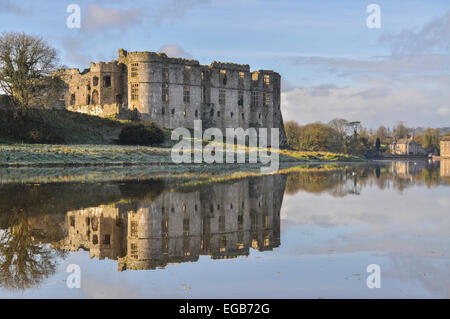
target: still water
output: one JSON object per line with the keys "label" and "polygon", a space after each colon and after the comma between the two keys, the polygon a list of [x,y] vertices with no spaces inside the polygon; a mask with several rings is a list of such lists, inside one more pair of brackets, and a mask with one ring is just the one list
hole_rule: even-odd
{"label": "still water", "polygon": [[[369,298],[450,297],[450,162],[403,161],[348,165],[313,165],[286,174],[252,177],[216,184],[186,186],[162,179],[139,181],[93,183],[55,183],[33,184],[8,183],[0,185],[0,298],[292,298]],[[369,264],[378,264],[381,270],[381,288],[368,289],[366,280],[369,275],[366,271]],[[67,288],[68,265],[78,265],[81,272],[81,288]]]}

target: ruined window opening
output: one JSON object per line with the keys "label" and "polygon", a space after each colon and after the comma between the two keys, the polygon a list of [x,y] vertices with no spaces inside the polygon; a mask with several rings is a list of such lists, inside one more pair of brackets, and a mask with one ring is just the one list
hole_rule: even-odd
{"label": "ruined window opening", "polygon": [[109,76],[104,76],[103,79],[103,86],[106,87],[110,87],[111,85],[111,77]]}
{"label": "ruined window opening", "polygon": [[93,86],[97,86],[98,85],[98,81],[100,79],[96,76],[94,76],[93,79]]}
{"label": "ruined window opening", "polygon": [[93,235],[92,243],[95,245],[99,244],[98,243],[98,236],[97,235]]}
{"label": "ruined window opening", "polygon": [[224,86],[227,84],[227,74],[226,70],[220,70],[220,75],[221,81]]}
{"label": "ruined window opening", "polygon": [[259,74],[257,73],[252,73],[252,81],[257,82],[259,77]]}
{"label": "ruined window opening", "polygon": [[[172,115],[176,114],[175,113],[175,109],[172,109],[171,112]],[[173,213],[173,209],[172,207],[172,211]]]}
{"label": "ruined window opening", "polygon": [[122,102],[122,95],[121,94],[117,94],[116,97],[116,103],[117,103],[121,104]]}
{"label": "ruined window opening", "polygon": [[96,90],[95,89],[92,93],[92,99],[91,97],[92,104],[98,104],[98,91]]}
{"label": "ruined window opening", "polygon": [[269,106],[270,100],[270,95],[269,93],[265,93],[264,105],[267,106],[265,107]]}
{"label": "ruined window opening", "polygon": [[130,227],[131,228],[130,231],[130,235],[133,237],[137,237],[138,235],[138,225],[136,221],[132,221]]}
{"label": "ruined window opening", "polygon": [[258,114],[259,118],[260,120],[261,118],[261,113]]}
{"label": "ruined window opening", "polygon": [[140,64],[136,63],[132,63],[131,66],[131,72],[130,76],[133,78],[138,76],[138,65]]}
{"label": "ruined window opening", "polygon": [[219,216],[219,230],[220,232],[224,232],[225,230],[225,216]]}
{"label": "ruined window opening", "polygon": [[210,117],[213,117],[214,116],[214,112],[213,108],[210,112]]}
{"label": "ruined window opening", "polygon": [[243,106],[244,104],[244,93],[243,91],[239,91],[238,94],[238,106]]}
{"label": "ruined window opening", "polygon": [[201,80],[204,80],[205,78],[205,71],[201,71]]}
{"label": "ruined window opening", "polygon": [[86,98],[86,104],[89,105],[90,103],[90,95],[88,94]]}
{"label": "ruined window opening", "polygon": [[106,245],[110,245],[110,234],[105,234],[103,240],[103,244]]}
{"label": "ruined window opening", "polygon": [[131,100],[138,100],[139,96],[139,83],[132,83],[131,86]]}
{"label": "ruined window opening", "polygon": [[162,77],[163,81],[169,81],[169,68],[166,64],[164,67],[163,65],[162,72]]}
{"label": "ruined window opening", "polygon": [[190,71],[191,67],[189,66],[185,66],[184,73],[183,72],[184,79],[184,83],[190,83]]}
{"label": "ruined window opening", "polygon": [[205,103],[206,101],[206,87],[204,86],[203,85],[201,89],[202,91],[202,103]]}
{"label": "ruined window opening", "polygon": [[219,90],[219,104],[221,105],[225,105],[225,97],[226,93],[225,90]]}
{"label": "ruined window opening", "polygon": [[89,92],[91,88],[90,84],[89,83],[86,88]]}
{"label": "ruined window opening", "polygon": [[225,252],[226,250],[226,236],[222,236],[221,242],[220,249],[219,251],[221,252]]}
{"label": "ruined window opening", "polygon": [[246,114],[242,113],[242,119],[245,119],[245,115]]}
{"label": "ruined window opening", "polygon": [[264,75],[264,85],[266,88],[269,87],[270,83],[270,75]]}
{"label": "ruined window opening", "polygon": [[231,119],[232,118],[233,118],[234,113],[232,111],[230,114]]}
{"label": "ruined window opening", "polygon": [[138,259],[138,251],[137,244],[135,243],[131,243],[130,247],[131,253],[131,258]]}
{"label": "ruined window opening", "polygon": [[75,227],[75,216],[71,216],[70,219],[70,225],[73,227]]}
{"label": "ruined window opening", "polygon": [[189,218],[185,218],[184,220],[183,218],[183,231],[185,232],[189,232],[189,228],[190,224],[189,226],[190,223]]}
{"label": "ruined window opening", "polygon": [[70,103],[70,105],[74,105],[76,100],[75,94],[73,94],[75,93],[71,94]]}
{"label": "ruined window opening", "polygon": [[183,95],[183,99],[184,103],[190,103],[190,87],[188,86],[184,86]]}
{"label": "ruined window opening", "polygon": [[195,110],[195,116],[197,119],[198,115],[198,110]]}
{"label": "ruined window opening", "polygon": [[162,101],[164,102],[168,102],[169,100],[169,85],[167,83],[163,83],[162,86]]}
{"label": "ruined window opening", "polygon": [[239,85],[243,85],[244,81],[244,76],[245,76],[244,72],[239,72]]}
{"label": "ruined window opening", "polygon": [[220,117],[220,111],[217,112],[217,117]]}
{"label": "ruined window opening", "polygon": [[91,221],[92,229],[93,231],[97,231],[98,229],[98,219],[97,217],[93,217]]}
{"label": "ruined window opening", "polygon": [[260,102],[259,100],[260,98],[259,99],[260,95],[259,92],[255,91],[252,91],[251,94],[251,102],[252,106],[258,106]]}

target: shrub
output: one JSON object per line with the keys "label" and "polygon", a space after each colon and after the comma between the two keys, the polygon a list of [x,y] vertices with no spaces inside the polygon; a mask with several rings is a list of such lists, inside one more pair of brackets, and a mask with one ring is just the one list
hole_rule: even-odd
{"label": "shrub", "polygon": [[164,142],[164,132],[153,122],[149,124],[138,124],[126,126],[122,129],[119,135],[119,139],[121,144],[134,145],[151,145],[160,144]]}

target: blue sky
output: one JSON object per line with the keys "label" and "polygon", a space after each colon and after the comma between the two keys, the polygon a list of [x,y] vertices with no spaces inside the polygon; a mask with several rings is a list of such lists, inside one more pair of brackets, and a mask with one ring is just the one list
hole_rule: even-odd
{"label": "blue sky", "polygon": [[[384,1],[334,0],[246,0],[193,0],[137,1],[131,0],[63,1],[25,1],[0,0],[1,31],[21,31],[42,36],[59,50],[62,62],[67,66],[85,68],[90,61],[108,61],[117,57],[117,49],[163,51],[170,55],[194,58],[206,65],[215,60],[250,64],[252,69],[272,69],[280,73],[283,79],[282,107],[284,120],[295,120],[302,124],[317,121],[327,122],[336,117],[362,121],[365,126],[393,125],[401,120],[412,126],[450,126],[450,6],[448,1],[388,0]],[[80,29],[68,29],[66,8],[70,3],[80,4],[82,17]],[[381,9],[381,29],[370,29],[366,27],[367,5],[377,3]]]}

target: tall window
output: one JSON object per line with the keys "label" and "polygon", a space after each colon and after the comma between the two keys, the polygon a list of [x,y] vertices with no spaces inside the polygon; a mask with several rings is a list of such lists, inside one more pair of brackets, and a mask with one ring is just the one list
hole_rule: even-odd
{"label": "tall window", "polygon": [[183,99],[184,103],[190,103],[190,87],[188,86],[184,86],[183,95]]}
{"label": "tall window", "polygon": [[110,87],[111,85],[111,77],[109,76],[104,76],[103,79],[103,86],[106,87]]}
{"label": "tall window", "polygon": [[258,106],[260,102],[259,100],[259,96],[260,96],[259,92],[255,91],[252,91],[251,94],[251,102],[252,106]]}
{"label": "tall window", "polygon": [[265,107],[269,106],[270,100],[270,95],[269,93],[265,93],[264,96],[264,106],[267,106]]}
{"label": "tall window", "polygon": [[252,73],[252,81],[253,81],[257,82],[259,77],[259,74],[257,72],[253,72],[255,73]]}
{"label": "tall window", "polygon": [[238,91],[238,106],[243,106],[244,104],[244,92],[242,91]]}
{"label": "tall window", "polygon": [[163,83],[162,86],[162,101],[164,102],[168,102],[169,100],[169,85],[167,83]]}
{"label": "tall window", "polygon": [[165,81],[169,81],[169,69],[168,65],[164,65],[162,69],[162,80]]}
{"label": "tall window", "polygon": [[131,86],[131,100],[138,100],[139,96],[139,84],[137,83],[132,83]]}
{"label": "tall window", "polygon": [[131,70],[130,77],[134,78],[138,76],[138,63],[132,63],[131,66]]}
{"label": "tall window", "polygon": [[227,83],[227,74],[226,70],[220,70],[220,79],[221,83],[225,86]]}
{"label": "tall window", "polygon": [[190,74],[191,66],[185,66],[184,73],[183,72],[184,79],[184,83],[190,83]]}
{"label": "tall window", "polygon": [[202,103],[206,103],[206,88],[207,87],[203,86],[201,88],[202,93],[201,91],[202,95],[201,96],[202,100]]}
{"label": "tall window", "polygon": [[243,85],[244,83],[244,74],[245,76],[244,72],[239,72],[239,85]]}
{"label": "tall window", "polygon": [[219,104],[221,105],[225,105],[226,101],[225,98],[226,94],[225,90],[219,90]]}
{"label": "tall window", "polygon": [[264,85],[265,87],[269,87],[270,83],[270,75],[264,75]]}

